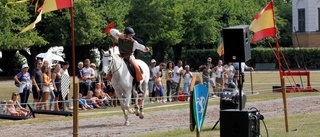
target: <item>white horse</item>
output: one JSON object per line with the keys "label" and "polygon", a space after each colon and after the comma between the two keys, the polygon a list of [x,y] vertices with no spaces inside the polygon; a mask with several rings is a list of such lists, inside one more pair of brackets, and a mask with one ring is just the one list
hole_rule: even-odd
{"label": "white horse", "polygon": [[[141,119],[145,118],[144,117],[143,107],[145,98],[146,97],[148,93],[148,89],[147,89],[150,76],[150,72],[149,68],[147,64],[141,60],[136,59],[136,61],[141,68],[143,73],[143,80],[140,81],[139,88],[143,91],[143,95],[139,96],[137,90],[136,92],[137,87],[133,85],[133,81],[134,79],[130,73],[125,62],[124,61],[119,55],[119,51],[118,47],[114,47],[105,52],[103,52],[103,60],[102,58],[103,64],[103,70],[107,75],[111,73],[112,77],[111,81],[112,85],[115,90],[116,95],[120,101],[122,110],[125,118],[125,122],[124,125],[129,125],[127,110],[130,113],[134,113]],[[134,94],[135,100],[135,111],[134,111],[130,108],[130,104],[132,92]]]}

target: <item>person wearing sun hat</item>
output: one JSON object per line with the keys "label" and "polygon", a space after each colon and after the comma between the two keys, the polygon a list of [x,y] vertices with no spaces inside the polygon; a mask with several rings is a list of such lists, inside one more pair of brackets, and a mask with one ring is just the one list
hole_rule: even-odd
{"label": "person wearing sun hat", "polygon": [[21,105],[23,108],[27,108],[26,107],[30,93],[31,92],[32,92],[31,86],[32,88],[31,81],[31,80],[29,72],[28,73],[29,68],[28,64],[23,64],[22,67],[22,71],[20,71],[16,76],[15,74],[14,79],[19,86],[19,93],[21,101]]}

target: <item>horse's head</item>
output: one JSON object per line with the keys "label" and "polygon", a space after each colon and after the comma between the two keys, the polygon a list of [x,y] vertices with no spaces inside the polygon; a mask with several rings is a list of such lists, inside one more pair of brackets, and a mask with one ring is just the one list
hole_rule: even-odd
{"label": "horse's head", "polygon": [[103,65],[102,69],[108,76],[109,71],[110,72],[113,60],[113,54],[111,50],[110,49],[107,51],[103,51],[103,50],[101,51],[103,55],[103,57],[102,61]]}

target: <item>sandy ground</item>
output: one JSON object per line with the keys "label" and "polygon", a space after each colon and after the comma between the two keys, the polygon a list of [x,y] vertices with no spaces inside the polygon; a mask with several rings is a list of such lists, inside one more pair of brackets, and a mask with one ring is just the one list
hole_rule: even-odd
{"label": "sandy ground", "polygon": [[[79,137],[87,136],[112,137],[133,136],[141,134],[145,134],[155,132],[163,132],[178,129],[189,129],[189,109],[181,109],[179,110],[170,110],[154,112],[149,112],[145,114],[145,118],[141,120],[133,114],[129,115],[130,122],[130,126],[123,126],[124,120],[123,115],[119,115],[97,118],[80,119],[79,124]],[[73,123],[71,119],[70,121],[59,121],[44,123],[25,124],[2,126],[0,129],[1,137],[35,137],[33,136],[41,137],[48,136],[57,137],[72,136],[73,128]],[[304,97],[292,98],[288,99],[288,108],[293,108],[288,110],[289,115],[296,114],[303,114],[313,112],[320,112],[320,96],[308,96]],[[252,102],[246,104],[246,108],[257,107],[266,119],[272,117],[279,117],[284,115],[283,110],[282,99],[277,99],[268,101]],[[213,126],[215,122],[219,119],[219,106],[216,105],[208,107],[204,126]]]}

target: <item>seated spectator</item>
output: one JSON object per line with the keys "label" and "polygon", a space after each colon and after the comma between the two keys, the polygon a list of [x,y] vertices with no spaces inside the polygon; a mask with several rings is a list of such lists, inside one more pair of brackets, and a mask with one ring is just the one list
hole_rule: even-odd
{"label": "seated spectator", "polygon": [[22,111],[18,110],[16,110],[14,106],[14,102],[11,100],[9,100],[7,106],[7,111],[10,115],[15,116],[27,116],[27,114]]}
{"label": "seated spectator", "polygon": [[112,107],[116,107],[117,105],[117,100],[116,96],[115,91],[112,86],[111,83],[107,86],[105,86],[105,83],[101,83],[101,84],[103,91],[110,97],[109,101],[110,99],[110,106]]}
{"label": "seated spectator", "polygon": [[180,90],[178,94],[178,101],[185,101],[185,97],[184,93],[183,88],[180,88]]}
{"label": "seated spectator", "polygon": [[93,109],[93,106],[88,105],[86,99],[82,98],[83,97],[81,93],[79,93],[79,106],[82,110]]}
{"label": "seated spectator", "polygon": [[15,108],[18,108],[25,113],[28,114],[29,112],[27,109],[21,106],[18,100],[19,98],[19,94],[17,92],[13,92],[11,98],[11,99],[13,102]]}
{"label": "seated spectator", "polygon": [[86,101],[88,105],[92,105],[94,108],[98,108],[101,106],[96,102],[96,98],[93,97],[93,91],[89,90],[91,91],[88,91],[87,96],[82,97],[86,100]]}
{"label": "seated spectator", "polygon": [[7,104],[6,100],[2,100],[4,101],[1,101],[0,106],[0,114],[8,115],[6,114],[8,114],[7,109]]}
{"label": "seated spectator", "polygon": [[95,94],[94,96],[98,97],[99,101],[102,102],[101,104],[106,106],[109,105],[109,102],[111,98],[107,93],[103,92],[103,90],[101,84],[102,83],[97,83],[96,85]]}

